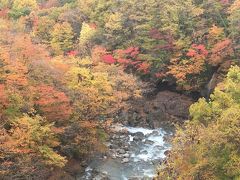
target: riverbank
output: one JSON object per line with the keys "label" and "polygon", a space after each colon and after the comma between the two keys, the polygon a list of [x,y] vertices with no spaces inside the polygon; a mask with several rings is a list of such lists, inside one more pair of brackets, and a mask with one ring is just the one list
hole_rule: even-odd
{"label": "riverbank", "polygon": [[160,128],[156,129],[150,129],[139,127],[130,127],[124,126],[120,124],[116,124],[112,126],[112,132],[110,135],[109,141],[105,144],[108,146],[109,150],[106,154],[100,155],[95,157],[89,164],[85,171],[83,176],[78,177],[78,180],[130,180],[151,179],[156,174],[155,170],[159,164],[166,156],[166,154],[171,147],[168,141],[169,137],[172,135],[172,131],[169,129],[164,129]]}

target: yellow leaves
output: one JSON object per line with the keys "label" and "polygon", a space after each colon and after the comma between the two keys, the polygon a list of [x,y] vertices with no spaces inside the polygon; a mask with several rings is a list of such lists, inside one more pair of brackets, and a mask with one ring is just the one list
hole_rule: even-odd
{"label": "yellow leaves", "polygon": [[14,0],[13,3],[13,9],[20,10],[24,8],[28,8],[32,10],[37,9],[38,5],[36,0]]}
{"label": "yellow leaves", "polygon": [[61,54],[70,50],[73,48],[73,36],[74,36],[72,28],[70,24],[66,22],[62,22],[64,23],[59,23],[55,24],[51,33],[51,36],[52,38],[50,43],[52,47],[56,54]]}
{"label": "yellow leaves", "polygon": [[83,21],[81,30],[79,40],[80,52],[81,50],[81,48],[87,48],[83,46],[87,46],[87,45],[92,39],[95,35],[97,31],[96,32],[96,27],[94,25],[90,26],[90,25],[84,22]]}
{"label": "yellow leaves", "polygon": [[59,145],[50,129],[51,125],[47,124],[44,124],[44,120],[38,116],[34,117],[30,117],[25,114],[22,118],[16,119],[13,122],[9,131],[10,132],[4,132],[5,137],[1,147],[4,153],[13,154],[17,155],[20,153],[22,157],[26,154],[26,155],[30,156],[30,154],[34,154],[40,157],[42,161],[48,164],[56,166],[63,167],[66,162],[65,158],[57,154],[51,147]]}
{"label": "yellow leaves", "polygon": [[208,103],[205,99],[200,99],[197,103],[193,104],[190,109],[191,121],[186,121],[184,128],[178,128],[174,137],[172,150],[168,159],[168,163],[163,166],[159,173],[159,179],[163,178],[167,175],[173,179],[195,179],[197,173],[199,178],[204,180],[213,179],[235,179],[239,177],[240,169],[240,155],[239,150],[240,138],[240,114],[239,110],[240,106],[239,96],[240,82],[240,68],[236,66],[230,69],[226,80],[223,85],[226,87],[222,90],[217,88]]}
{"label": "yellow leaves", "polygon": [[40,146],[39,149],[39,151],[43,157],[43,161],[46,163],[44,164],[56,166],[61,168],[64,167],[67,162],[66,158],[61,156],[53,151],[52,149],[47,146]]}
{"label": "yellow leaves", "polygon": [[209,35],[210,37],[214,37],[214,38],[218,39],[224,35],[224,28],[218,27],[215,25],[213,25],[209,30]]}
{"label": "yellow leaves", "polygon": [[236,11],[239,11],[240,7],[240,0],[235,0],[234,2],[229,9],[229,12],[232,13]]}
{"label": "yellow leaves", "polygon": [[121,30],[122,28],[122,14],[118,13],[114,13],[112,14],[107,17],[107,21],[105,25],[105,28],[110,29],[108,30],[114,31]]}
{"label": "yellow leaves", "polygon": [[209,121],[211,118],[212,110],[209,104],[208,104],[204,98],[202,98],[198,100],[198,102],[192,105],[189,110],[190,112],[190,116],[191,116],[193,121],[198,122],[196,123],[200,122],[204,124],[210,123],[209,122]]}
{"label": "yellow leaves", "polygon": [[193,7],[192,14],[195,16],[199,16],[203,14],[204,13],[204,9],[203,9],[199,7]]}

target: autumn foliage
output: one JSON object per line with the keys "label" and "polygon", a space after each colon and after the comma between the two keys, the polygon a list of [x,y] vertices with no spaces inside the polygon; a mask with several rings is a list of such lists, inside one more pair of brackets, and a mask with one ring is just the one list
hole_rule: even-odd
{"label": "autumn foliage", "polygon": [[[149,82],[158,88],[162,84],[170,85],[173,90],[189,94],[196,94],[209,97],[204,93],[215,76],[218,83],[225,77],[230,65],[239,65],[240,51],[240,22],[240,0],[207,0],[201,1],[185,0],[164,1],[160,0],[146,1],[133,0],[129,1],[98,0],[0,0],[0,179],[48,179],[56,169],[66,175],[65,171],[69,170],[67,162],[73,158],[82,162],[96,153],[106,151],[104,143],[108,137],[106,121],[118,121],[121,115],[129,111],[136,100],[142,97],[142,82]],[[239,179],[239,147],[237,150],[239,131],[239,122],[238,118],[239,94],[238,89],[239,69],[235,67],[230,70],[225,81],[225,85],[217,89],[209,101],[201,100],[190,108],[192,122],[186,124],[186,128],[178,131],[174,141],[172,157],[158,178],[181,179]]]}
{"label": "autumn foliage", "polygon": [[57,90],[50,86],[44,85],[40,85],[35,89],[36,94],[34,96],[34,103],[36,107],[37,110],[39,110],[39,113],[46,117],[50,122],[63,122],[69,119],[71,114],[70,100],[69,99],[65,94],[66,93]]}

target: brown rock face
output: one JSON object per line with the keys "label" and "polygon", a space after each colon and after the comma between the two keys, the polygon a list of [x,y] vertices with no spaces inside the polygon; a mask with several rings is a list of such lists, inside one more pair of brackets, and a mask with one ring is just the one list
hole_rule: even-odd
{"label": "brown rock face", "polygon": [[189,112],[189,108],[193,101],[192,99],[184,95],[179,94],[174,92],[167,91],[163,91],[158,93],[154,99],[154,100],[148,102],[148,108],[150,108],[150,114],[154,114],[154,118],[148,118],[150,126],[154,127],[155,128],[161,125],[162,123],[175,122],[183,121],[188,119]]}
{"label": "brown rock face", "polygon": [[138,126],[156,128],[161,127],[162,125],[174,123],[180,123],[188,119],[190,105],[194,102],[192,98],[185,96],[187,95],[182,95],[175,92],[167,91],[161,91],[153,98],[150,99],[152,100],[147,99],[143,99],[138,102],[134,103],[131,110],[126,113],[127,117],[126,115],[125,121],[126,119],[130,125],[134,126]]}

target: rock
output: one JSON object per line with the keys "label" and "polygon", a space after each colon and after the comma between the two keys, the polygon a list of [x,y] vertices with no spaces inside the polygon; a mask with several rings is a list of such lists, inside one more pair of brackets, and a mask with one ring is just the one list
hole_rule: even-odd
{"label": "rock", "polygon": [[121,162],[122,163],[128,163],[129,162],[129,158],[123,158]]}
{"label": "rock", "polygon": [[133,139],[135,141],[140,141],[144,139],[144,134],[141,132],[137,132],[132,134],[134,136]]}
{"label": "rock", "polygon": [[164,153],[165,156],[168,156],[170,154],[170,150],[166,150]]}
{"label": "rock", "polygon": [[137,137],[142,137],[143,139],[144,135],[142,132],[138,132],[131,134]]}
{"label": "rock", "polygon": [[127,147],[126,145],[124,148],[125,151],[128,151],[129,149],[128,145]]}
{"label": "rock", "polygon": [[149,151],[145,150],[140,153],[142,154],[148,154],[148,152]]}
{"label": "rock", "polygon": [[153,141],[146,139],[144,142],[145,144],[152,145],[154,144],[154,141]]}
{"label": "rock", "polygon": [[127,154],[123,154],[124,159],[125,158],[129,158],[130,156],[130,154],[126,153]]}
{"label": "rock", "polygon": [[153,132],[148,135],[151,136],[158,136],[159,134],[159,132],[157,131],[153,131]]}
{"label": "rock", "polygon": [[102,172],[103,175],[107,175],[109,173],[105,171]]}
{"label": "rock", "polygon": [[118,149],[116,148],[120,147],[115,144],[110,144],[109,148],[112,149]]}
{"label": "rock", "polygon": [[125,154],[126,151],[123,149],[119,149],[118,152],[120,154]]}

